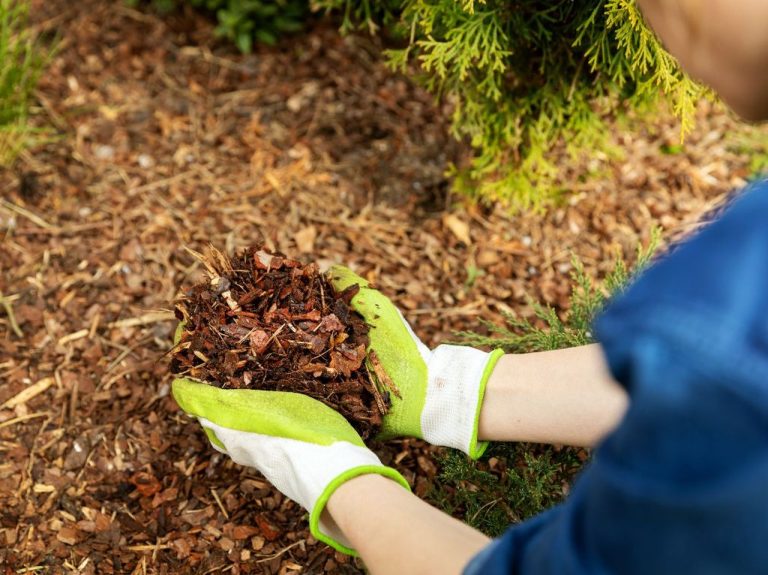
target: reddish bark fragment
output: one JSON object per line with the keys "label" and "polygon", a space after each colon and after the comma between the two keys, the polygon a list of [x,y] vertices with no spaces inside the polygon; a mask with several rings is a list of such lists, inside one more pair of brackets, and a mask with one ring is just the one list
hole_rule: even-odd
{"label": "reddish bark fragment", "polygon": [[277,540],[280,536],[281,532],[277,529],[261,515],[256,515],[256,521],[260,531],[263,537],[268,541],[273,541]]}
{"label": "reddish bark fragment", "polygon": [[269,344],[271,336],[262,330],[256,330],[249,336],[251,352],[259,356],[265,352]]}
{"label": "reddish bark fragment", "polygon": [[142,471],[139,471],[132,475],[129,481],[135,486],[137,491],[144,497],[150,497],[159,492],[163,487],[156,477],[150,473]]}
{"label": "reddish bark fragment", "polygon": [[344,330],[346,326],[342,324],[338,317],[332,313],[324,317],[323,317],[319,324],[317,329],[322,332],[332,332],[330,331],[340,332]]}

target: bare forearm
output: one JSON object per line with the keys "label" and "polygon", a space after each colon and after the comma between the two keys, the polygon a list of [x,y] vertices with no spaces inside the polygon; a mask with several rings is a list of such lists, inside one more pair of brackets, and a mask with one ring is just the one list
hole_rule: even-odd
{"label": "bare forearm", "polygon": [[488,383],[479,421],[479,439],[484,440],[507,441],[524,441],[592,446],[614,428],[625,412],[627,403],[626,393],[612,378],[605,363],[601,349],[597,344],[580,347],[546,352],[503,356],[499,361]]}
{"label": "bare forearm", "polygon": [[370,572],[375,575],[442,574],[460,573],[472,557],[490,541],[486,536],[427,504],[394,482],[379,475],[362,475],[340,486],[328,501],[327,512],[361,556]]}

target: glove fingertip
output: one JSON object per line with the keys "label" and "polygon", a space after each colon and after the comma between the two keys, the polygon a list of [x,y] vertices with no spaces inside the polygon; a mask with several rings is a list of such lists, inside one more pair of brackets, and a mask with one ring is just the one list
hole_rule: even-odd
{"label": "glove fingertip", "polygon": [[346,266],[340,265],[332,265],[327,272],[327,277],[336,290],[340,291],[354,284],[358,284],[361,288],[369,286],[369,282]]}

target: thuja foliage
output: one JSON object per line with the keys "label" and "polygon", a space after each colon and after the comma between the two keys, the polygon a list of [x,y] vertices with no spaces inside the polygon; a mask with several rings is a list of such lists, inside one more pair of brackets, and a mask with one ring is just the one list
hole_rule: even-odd
{"label": "thuja foliage", "polygon": [[[509,525],[523,520],[559,502],[566,494],[573,479],[588,458],[588,450],[522,443],[497,443],[492,445],[480,462],[472,462],[459,452],[449,450],[440,461],[440,476],[428,497],[441,508],[491,536],[500,535]],[[592,323],[596,315],[604,306],[608,298],[620,292],[650,260],[658,245],[659,233],[655,230],[647,247],[638,249],[637,260],[631,268],[621,258],[617,259],[612,270],[601,283],[592,281],[578,260],[574,260],[569,311],[562,318],[549,306],[533,303],[536,322],[507,315],[505,327],[486,323],[491,335],[463,332],[459,334],[461,341],[469,345],[501,348],[510,353],[519,353],[552,350],[593,343]]]}
{"label": "thuja foliage", "polygon": [[28,3],[23,0],[0,0],[0,165],[5,166],[10,165],[21,151],[28,145],[33,138],[34,131],[29,124],[29,110],[32,103],[33,92],[47,60],[48,55],[27,27]]}
{"label": "thuja foliage", "polygon": [[550,155],[555,146],[562,143],[574,154],[607,145],[605,118],[626,112],[655,110],[665,100],[680,119],[682,135],[692,129],[695,102],[706,92],[683,73],[643,21],[635,0],[595,0],[588,2],[558,0],[315,0],[316,6],[343,11],[347,29],[359,21],[382,23],[403,38],[404,47],[387,51],[391,66],[406,72],[416,66],[426,87],[455,103],[452,126],[455,137],[468,139],[476,152],[470,167],[456,173],[455,185],[477,198],[500,201],[518,207],[538,207],[554,193],[558,169]]}
{"label": "thuja foliage", "polygon": [[[233,40],[243,51],[251,50],[253,39],[270,43],[282,32],[297,30],[310,11],[340,14],[343,32],[359,28],[375,31],[384,29],[397,47],[385,52],[392,68],[408,73],[414,72],[431,91],[454,104],[452,127],[455,137],[467,140],[475,151],[470,165],[452,169],[455,188],[477,199],[501,202],[517,208],[540,207],[555,195],[561,166],[556,165],[553,150],[562,145],[573,155],[609,147],[605,120],[628,112],[657,111],[660,103],[667,102],[680,120],[682,136],[693,126],[694,105],[706,91],[687,77],[645,24],[634,0],[333,0],[185,0],[215,13],[219,21],[217,33]],[[156,3],[173,4],[180,0],[152,0]]]}
{"label": "thuja foliage", "polygon": [[636,263],[630,268],[622,258],[617,258],[612,269],[601,282],[596,284],[585,271],[583,265],[577,258],[573,258],[571,277],[572,286],[567,314],[563,318],[550,306],[533,301],[529,302],[535,314],[535,321],[505,313],[506,325],[501,326],[481,320],[482,324],[489,330],[490,336],[471,332],[458,332],[462,343],[473,346],[500,348],[509,353],[523,353],[550,350],[585,345],[593,342],[592,322],[607,300],[628,285],[636,274],[646,266],[656,251],[660,240],[659,229],[653,229],[649,244],[645,247],[638,247]]}

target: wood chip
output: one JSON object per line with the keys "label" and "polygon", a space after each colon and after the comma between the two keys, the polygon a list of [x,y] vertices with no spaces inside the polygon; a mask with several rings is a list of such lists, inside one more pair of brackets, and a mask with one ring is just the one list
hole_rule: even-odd
{"label": "wood chip", "polygon": [[48,389],[52,385],[56,382],[53,377],[45,377],[36,382],[8,400],[0,406],[0,409],[7,408],[12,408],[25,403]]}
{"label": "wood chip", "polygon": [[61,542],[67,545],[75,545],[78,541],[78,532],[76,528],[70,527],[62,527],[58,532],[56,538]]}

